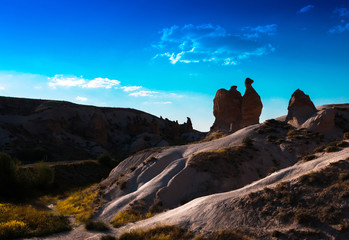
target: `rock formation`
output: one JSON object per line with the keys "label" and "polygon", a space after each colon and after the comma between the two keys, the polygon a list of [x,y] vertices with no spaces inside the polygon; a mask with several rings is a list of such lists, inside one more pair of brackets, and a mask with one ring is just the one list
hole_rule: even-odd
{"label": "rock formation", "polygon": [[248,77],[245,81],[246,90],[244,96],[242,97],[236,86],[232,86],[228,92],[226,89],[219,89],[216,94],[214,100],[214,106],[213,113],[215,117],[215,121],[212,127],[211,126],[211,131],[215,131],[219,130],[227,132],[234,132],[244,127],[254,124],[259,123],[259,118],[263,106],[260,97],[257,93],[252,86],[253,80]]}
{"label": "rock formation", "polygon": [[211,129],[213,131],[217,130],[230,131],[235,131],[240,129],[241,117],[241,107],[242,97],[240,92],[238,91],[236,86],[232,86],[228,92],[226,89],[219,89],[216,94],[214,100],[214,106],[213,113],[216,119]]}
{"label": "rock formation", "polygon": [[253,80],[249,78],[246,78],[245,83],[246,90],[242,100],[242,105],[241,109],[242,113],[242,121],[241,126],[242,128],[251,125],[259,123],[259,119],[263,107],[260,96],[258,94],[254,89],[252,86]]}
{"label": "rock formation", "polygon": [[286,122],[297,127],[301,125],[315,113],[317,112],[317,111],[313,103],[310,99],[309,95],[304,94],[304,92],[299,89],[298,89],[292,94],[288,107],[288,114],[286,118]]}

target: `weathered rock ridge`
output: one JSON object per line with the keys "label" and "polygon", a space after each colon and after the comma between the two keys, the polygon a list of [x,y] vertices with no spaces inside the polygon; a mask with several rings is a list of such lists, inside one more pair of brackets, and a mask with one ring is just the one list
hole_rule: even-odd
{"label": "weathered rock ridge", "polygon": [[25,162],[40,161],[43,157],[47,160],[76,160],[92,158],[104,152],[109,152],[114,158],[123,158],[134,152],[151,147],[159,147],[178,144],[182,144],[199,140],[204,134],[193,130],[189,117],[186,123],[180,124],[176,121],[160,118],[138,110],[122,108],[109,108],[80,105],[67,102],[4,97],[0,97],[0,151],[5,151]]}
{"label": "weathered rock ridge", "polygon": [[234,132],[244,127],[255,124],[259,123],[259,119],[263,106],[260,97],[257,93],[252,86],[253,80],[247,77],[245,81],[246,90],[244,96],[238,91],[236,86],[232,86],[229,91],[225,89],[219,89],[216,93],[214,100],[214,104],[213,113],[215,117],[215,121],[212,127],[211,126],[211,131],[215,131],[219,130],[227,132]]}

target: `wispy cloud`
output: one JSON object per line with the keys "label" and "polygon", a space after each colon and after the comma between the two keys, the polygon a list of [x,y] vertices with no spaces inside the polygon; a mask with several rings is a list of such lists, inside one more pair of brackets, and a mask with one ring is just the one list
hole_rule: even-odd
{"label": "wispy cloud", "polygon": [[340,22],[338,25],[334,26],[330,29],[329,28],[329,33],[334,34],[338,34],[342,33],[346,31],[349,31],[349,23],[348,21],[343,18],[345,18],[349,17],[349,9],[345,8],[337,8],[332,12],[335,14],[340,18],[341,18]]}
{"label": "wispy cloud", "polygon": [[50,87],[55,88],[58,86],[61,87],[69,87],[82,86],[85,82],[85,81],[81,76],[80,78],[73,76],[75,77],[65,77],[62,75],[56,75],[53,77],[49,77],[49,83],[48,83]]}
{"label": "wispy cloud", "polygon": [[310,4],[311,5],[308,5],[304,7],[297,11],[297,13],[301,14],[304,13],[308,12],[314,8],[315,8],[315,6]]}
{"label": "wispy cloud", "polygon": [[82,77],[70,76],[69,77],[62,75],[56,75],[53,77],[48,77],[49,83],[48,82],[49,87],[53,88],[60,87],[73,87],[94,88],[104,88],[109,89],[120,84],[120,81],[116,80],[111,80],[107,78],[96,78],[92,80],[85,79],[81,76]]}
{"label": "wispy cloud", "polygon": [[107,78],[96,78],[86,83],[88,84],[83,85],[83,87],[90,88],[104,88],[109,89],[120,84],[120,81],[116,80],[111,80]]}
{"label": "wispy cloud", "polygon": [[349,23],[347,22],[348,23],[343,23],[343,24],[332,27],[329,31],[329,33],[335,34],[336,33],[342,33],[346,31],[349,31]]}
{"label": "wispy cloud", "polygon": [[5,90],[5,87],[4,86],[0,86],[0,90]]}
{"label": "wispy cloud", "polygon": [[172,104],[172,102],[170,101],[156,102],[149,102],[147,101],[142,103],[145,105],[165,105]]}
{"label": "wispy cloud", "polygon": [[142,88],[141,86],[124,86],[120,88],[122,89],[126,92],[132,92]]}
{"label": "wispy cloud", "polygon": [[249,32],[242,35],[248,38],[258,38],[264,35],[272,36],[276,34],[277,30],[277,24],[269,24],[269,25],[253,27],[246,27],[241,30],[245,31],[247,31]]}
{"label": "wispy cloud", "polygon": [[336,8],[333,12],[339,16],[340,17],[349,17],[349,9],[345,8]]}
{"label": "wispy cloud", "polygon": [[76,99],[78,101],[84,102],[88,100],[88,98],[79,96],[77,96]]}
{"label": "wispy cloud", "polygon": [[129,94],[130,96],[139,97],[150,97],[155,96],[153,95],[159,93],[155,91],[141,90],[143,91],[134,92]]}
{"label": "wispy cloud", "polygon": [[254,56],[260,56],[272,52],[270,48],[271,44],[266,44],[264,37],[276,35],[277,29],[277,24],[271,24],[263,26],[251,27],[246,27],[237,33],[230,33],[225,29],[218,25],[207,24],[197,25],[190,24],[180,27],[176,25],[168,28],[165,28],[159,32],[161,34],[160,41],[152,46],[159,52],[152,59],[157,59],[166,58],[171,64],[184,63],[215,63],[223,65],[236,65],[243,59]]}

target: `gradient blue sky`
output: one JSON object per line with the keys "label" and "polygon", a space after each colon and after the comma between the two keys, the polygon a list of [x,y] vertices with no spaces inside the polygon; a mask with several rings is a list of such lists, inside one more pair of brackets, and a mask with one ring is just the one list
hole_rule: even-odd
{"label": "gradient blue sky", "polygon": [[0,0],[0,95],[7,96],[62,100],[91,105],[134,108],[184,123],[189,115],[195,128],[207,132],[214,121],[212,110],[215,92],[220,88],[228,88],[237,84],[239,92],[244,93],[244,78],[249,77],[255,80],[254,87],[260,95],[264,105],[261,121],[286,114],[288,101],[292,93],[298,88],[309,94],[316,105],[349,102],[349,0],[246,0],[242,1],[168,0],[119,1],[115,0]]}

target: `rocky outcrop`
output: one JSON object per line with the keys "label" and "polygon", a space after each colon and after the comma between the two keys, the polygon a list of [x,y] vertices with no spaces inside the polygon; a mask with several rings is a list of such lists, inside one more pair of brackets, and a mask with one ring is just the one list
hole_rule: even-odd
{"label": "rocky outcrop", "polygon": [[238,91],[236,86],[232,86],[228,92],[226,89],[219,89],[216,94],[214,100],[214,106],[213,113],[216,119],[211,129],[213,131],[219,130],[230,131],[234,132],[240,128],[241,122],[241,109],[242,97],[240,92]]}
{"label": "rocky outcrop", "polygon": [[246,90],[244,96],[242,97],[236,86],[232,86],[229,91],[225,89],[219,89],[216,94],[214,100],[214,104],[213,113],[215,117],[215,122],[211,128],[211,132],[219,130],[227,132],[234,132],[244,127],[254,124],[259,123],[259,119],[263,106],[260,97],[257,93],[252,86],[253,80],[248,77],[245,81]]}
{"label": "rocky outcrop", "polygon": [[245,86],[246,88],[245,93],[242,100],[242,122],[241,124],[242,128],[251,125],[259,123],[259,118],[261,114],[263,106],[261,99],[257,92],[256,92],[252,86],[253,80],[249,78],[248,77],[245,81]]}
{"label": "rocky outcrop", "polygon": [[286,118],[286,122],[296,127],[300,126],[306,121],[314,114],[317,112],[317,111],[314,105],[309,96],[299,89],[298,89],[292,94],[288,107],[288,114]]}

